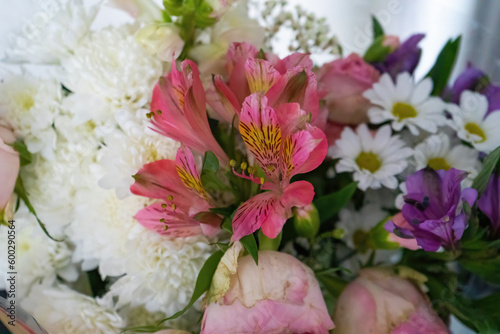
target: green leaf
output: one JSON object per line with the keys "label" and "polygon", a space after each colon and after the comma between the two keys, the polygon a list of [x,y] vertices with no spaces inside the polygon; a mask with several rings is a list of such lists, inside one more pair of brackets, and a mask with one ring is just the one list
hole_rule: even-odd
{"label": "green leaf", "polygon": [[494,257],[477,258],[475,257],[461,257],[458,262],[467,270],[476,274],[485,280],[490,282],[496,284],[500,281],[500,255]]}
{"label": "green leaf", "polygon": [[316,277],[326,291],[327,291],[334,297],[338,298],[342,292],[348,284],[348,282],[341,278],[330,273],[326,272],[327,273],[316,273]]}
{"label": "green leaf", "polygon": [[167,318],[161,320],[157,325],[159,326],[165,322],[169,320],[176,319],[187,311],[210,287],[212,280],[214,274],[221,259],[224,254],[222,251],[217,251],[209,257],[201,269],[198,275],[195,286],[193,294],[189,302],[184,309]]}
{"label": "green leaf", "polygon": [[357,182],[353,182],[338,191],[321,197],[315,200],[314,204],[318,210],[321,223],[331,218],[341,210],[348,203],[355,192],[357,188]]}
{"label": "green leaf", "polygon": [[35,210],[30,202],[26,191],[21,177],[20,174],[17,179],[14,191],[23,201],[26,205],[28,209],[35,217],[39,225],[47,236],[54,241],[59,242],[64,241],[62,240],[56,239],[51,236],[48,232],[45,226],[42,222],[37,215]]}
{"label": "green leaf", "polygon": [[480,195],[486,188],[488,184],[492,174],[497,166],[500,164],[500,145],[486,157],[484,161],[482,170],[474,180],[472,187],[477,190]]}
{"label": "green leaf", "polygon": [[384,46],[383,44],[384,40],[384,36],[379,36],[381,37],[376,38],[370,47],[368,48],[363,57],[366,62],[370,63],[383,62],[386,58],[391,52],[391,47],[389,46]]}
{"label": "green leaf", "polygon": [[20,165],[23,166],[30,164],[32,161],[32,157],[25,144],[23,141],[17,141],[13,143],[13,148],[19,153],[20,159]]}
{"label": "green leaf", "polygon": [[232,234],[233,233],[232,226],[232,217],[226,217],[223,221],[222,225],[222,229],[223,229]]}
{"label": "green leaf", "polygon": [[234,214],[235,210],[235,205],[231,205],[226,207],[210,208],[209,210],[214,213],[221,215],[225,217],[230,217]]}
{"label": "green leaf", "polygon": [[372,20],[373,30],[374,39],[379,38],[377,37],[383,36],[385,35],[384,30],[382,26],[378,20],[374,15],[371,16]]}
{"label": "green leaf", "polygon": [[244,247],[252,257],[257,265],[258,265],[258,249],[257,244],[255,238],[253,234],[250,234],[240,239],[240,241],[243,245]]}
{"label": "green leaf", "polygon": [[215,173],[218,171],[219,167],[219,163],[218,159],[214,153],[210,151],[206,151],[204,156],[203,163],[202,172],[205,171],[211,171]]}
{"label": "green leaf", "polygon": [[426,76],[431,78],[433,82],[433,88],[432,95],[440,95],[446,86],[454,66],[456,60],[460,45],[461,39],[461,35],[454,40],[449,40],[445,45],[438,56],[434,65],[431,69]]}

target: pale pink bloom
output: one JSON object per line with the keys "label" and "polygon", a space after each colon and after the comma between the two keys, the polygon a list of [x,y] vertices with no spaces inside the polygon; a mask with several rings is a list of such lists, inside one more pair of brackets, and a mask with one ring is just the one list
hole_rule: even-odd
{"label": "pale pink bloom", "polygon": [[388,46],[390,47],[390,51],[391,53],[393,52],[400,47],[401,44],[400,43],[399,37],[394,35],[386,35],[384,38],[382,45],[384,46]]}
{"label": "pale pink bloom", "polygon": [[238,260],[236,273],[230,273],[230,284],[225,294],[207,306],[202,322],[201,334],[230,333],[246,334],[299,333],[326,334],[334,325],[329,315],[318,283],[313,273],[308,267],[292,256],[284,253],[269,251],[260,251],[258,267],[250,256],[243,257]]}
{"label": "pale pink bloom", "polygon": [[305,112],[310,114],[313,123],[318,116],[319,101],[316,89],[317,85],[315,75],[312,71],[313,64],[308,54],[295,53],[281,60],[275,55],[269,53],[261,54],[252,44],[244,43],[234,43],[228,48],[226,69],[228,74],[228,80],[224,81],[219,75],[214,76],[213,83],[207,92],[207,100],[209,104],[220,117],[227,122],[231,122],[234,116],[239,114],[245,99],[250,95],[257,92],[265,95],[268,99],[270,106],[274,108],[284,103],[298,103]]}
{"label": "pale pink bloom", "polygon": [[14,144],[15,138],[11,130],[7,129],[6,127],[0,126],[0,198],[0,211],[6,207],[13,192],[19,172],[20,166],[20,162],[19,153],[7,144]]}
{"label": "pale pink bloom", "polygon": [[239,130],[248,150],[265,173],[265,178],[260,178],[242,173],[238,175],[261,185],[261,190],[268,190],[249,199],[240,206],[233,217],[233,231],[232,242],[261,228],[265,235],[274,239],[280,232],[285,222],[291,215],[292,206],[302,207],[310,204],[314,196],[314,188],[309,182],[305,181],[290,182],[292,177],[297,174],[309,172],[319,166],[326,156],[328,146],[325,135],[322,131],[307,122],[308,116],[297,103],[285,103],[274,109],[268,105],[268,99],[260,93],[254,93],[245,100],[240,116]]}
{"label": "pale pink bloom", "polygon": [[199,75],[198,69],[196,64],[189,60],[186,60],[181,63],[181,71],[177,69],[174,61],[172,65],[172,70],[166,77],[162,77],[154,88],[151,107],[152,122],[158,132],[168,137],[181,142],[201,154],[203,154],[207,151],[212,151],[219,159],[222,165],[227,165],[229,161],[227,156],[213,136],[209,125],[206,110],[206,102],[205,93]]}
{"label": "pale pink bloom", "polygon": [[215,236],[220,229],[221,220],[219,216],[209,213],[209,208],[213,206],[212,200],[203,187],[194,158],[190,150],[182,145],[177,152],[175,161],[166,159],[160,160],[144,165],[134,177],[135,182],[130,189],[133,194],[161,200],[139,211],[134,218],[142,225],[161,234],[177,237],[185,237],[203,233],[208,236]]}
{"label": "pale pink bloom", "polygon": [[338,123],[348,125],[357,125],[368,121],[367,111],[371,105],[369,100],[362,96],[363,92],[372,87],[373,83],[378,82],[380,75],[378,71],[373,67],[365,62],[362,57],[353,53],[346,58],[338,59],[323,65],[318,71],[318,93],[321,99],[325,99],[329,112],[329,120]]}
{"label": "pale pink bloom", "polygon": [[340,296],[337,303],[334,318],[336,326],[335,334],[357,334],[361,333],[382,334],[446,334],[451,333],[443,322],[433,311],[431,305],[425,295],[411,282],[396,275],[390,270],[372,268],[360,270],[360,276],[346,287]]}
{"label": "pale pink bloom", "polygon": [[[397,236],[393,233],[390,233],[388,239],[390,241],[398,243],[400,246],[411,250],[416,250],[420,248],[417,243],[417,240],[415,239],[402,238]],[[406,221],[401,211],[396,215],[392,218],[392,222],[397,226],[406,229],[413,230],[412,226]]]}

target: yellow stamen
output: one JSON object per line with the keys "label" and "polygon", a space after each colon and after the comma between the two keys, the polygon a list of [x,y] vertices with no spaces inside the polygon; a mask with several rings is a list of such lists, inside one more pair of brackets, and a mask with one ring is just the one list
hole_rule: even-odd
{"label": "yellow stamen", "polygon": [[160,221],[161,223],[165,223],[166,219],[165,221],[165,218],[161,218]]}
{"label": "yellow stamen", "polygon": [[168,208],[167,207],[167,205],[165,204],[161,204],[161,207],[164,209]]}
{"label": "yellow stamen", "polygon": [[172,195],[168,195],[167,199],[168,197],[168,200],[172,201],[173,200],[173,196]]}
{"label": "yellow stamen", "polygon": [[242,170],[247,170],[245,169],[249,166],[248,165],[246,162],[242,162],[240,166]]}
{"label": "yellow stamen", "polygon": [[255,172],[255,168],[253,166],[249,166],[248,168],[248,172],[249,174],[253,174]]}
{"label": "yellow stamen", "polygon": [[264,184],[265,180],[264,177],[261,177],[260,179],[260,183],[263,184]]}
{"label": "yellow stamen", "polygon": [[236,166],[236,161],[232,159],[230,161],[230,166],[232,167]]}
{"label": "yellow stamen", "polygon": [[176,205],[174,204],[172,204],[172,208],[175,212],[176,208]]}

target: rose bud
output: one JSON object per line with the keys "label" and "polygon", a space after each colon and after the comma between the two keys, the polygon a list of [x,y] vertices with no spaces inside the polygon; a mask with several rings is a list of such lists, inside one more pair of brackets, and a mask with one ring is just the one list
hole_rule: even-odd
{"label": "rose bud", "polygon": [[373,67],[365,62],[362,57],[356,54],[351,54],[346,58],[335,60],[322,66],[317,73],[318,83],[318,92],[321,99],[325,99],[329,112],[328,120],[346,125],[357,125],[364,122],[368,122],[367,111],[370,106],[370,102],[362,95],[364,91],[371,88],[374,82],[378,82],[380,75],[378,71]]}
{"label": "rose bud", "polygon": [[224,333],[296,333],[327,334],[334,326],[326,308],[318,283],[312,271],[304,264],[292,256],[287,254],[273,251],[262,251],[258,253],[258,267],[250,255],[238,258],[239,251],[233,247],[228,250],[222,259],[214,276],[208,298],[209,303],[205,311],[202,323],[201,334]]}
{"label": "rose bud", "polygon": [[400,277],[386,269],[371,269],[360,270],[360,276],[348,285],[339,297],[335,312],[334,319],[336,325],[335,334],[357,334],[361,333],[382,334],[446,334],[450,332],[441,319],[434,313],[428,300],[418,287],[408,280]]}
{"label": "rose bud", "polygon": [[2,186],[0,188],[0,212],[4,210],[8,203],[14,189],[19,172],[20,166],[20,160],[19,153],[7,144],[11,144],[15,141],[15,137],[11,131],[5,127],[0,126],[0,183]]}

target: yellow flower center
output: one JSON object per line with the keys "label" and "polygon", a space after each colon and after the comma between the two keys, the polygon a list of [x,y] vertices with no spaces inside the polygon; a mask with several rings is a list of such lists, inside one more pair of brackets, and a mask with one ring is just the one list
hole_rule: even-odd
{"label": "yellow flower center", "polygon": [[393,115],[397,117],[399,121],[400,121],[407,118],[412,118],[417,117],[418,113],[415,108],[411,105],[410,105],[406,103],[398,102],[393,105],[392,111]]}
{"label": "yellow flower center", "polygon": [[482,140],[478,142],[480,142],[480,143],[485,141],[486,140],[486,136],[484,132],[478,124],[474,123],[467,123],[465,126],[465,130],[469,132],[471,134],[479,136]]}
{"label": "yellow flower center", "polygon": [[361,152],[358,156],[355,161],[357,165],[358,165],[360,169],[365,169],[373,173],[378,170],[381,166],[381,162],[376,154],[375,154],[371,152]]}
{"label": "yellow flower center", "polygon": [[433,158],[428,160],[428,166],[435,170],[449,170],[451,167],[444,158]]}
{"label": "yellow flower center", "polygon": [[23,110],[30,110],[34,105],[34,100],[32,96],[30,94],[26,93],[21,93],[17,95],[17,100],[19,104]]}

